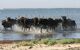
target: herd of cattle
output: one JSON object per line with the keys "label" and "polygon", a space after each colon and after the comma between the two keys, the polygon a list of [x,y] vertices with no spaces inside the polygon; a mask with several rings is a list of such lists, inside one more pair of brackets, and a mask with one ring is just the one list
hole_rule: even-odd
{"label": "herd of cattle", "polygon": [[42,29],[46,29],[46,31],[51,30],[55,30],[60,24],[61,22],[61,25],[63,29],[63,30],[67,30],[69,28],[71,30],[75,30],[76,28],[76,24],[75,20],[74,20],[67,18],[65,17],[67,16],[60,16],[63,17],[58,19],[48,18],[39,18],[37,17],[33,18],[21,17],[14,19],[10,17],[6,17],[8,18],[4,20],[2,20],[2,25],[6,31],[7,28],[11,28],[12,30],[12,26],[16,25],[15,24],[21,27],[22,29],[22,30],[26,31],[27,29],[31,30],[29,29],[33,26],[36,28],[40,28],[42,33]]}

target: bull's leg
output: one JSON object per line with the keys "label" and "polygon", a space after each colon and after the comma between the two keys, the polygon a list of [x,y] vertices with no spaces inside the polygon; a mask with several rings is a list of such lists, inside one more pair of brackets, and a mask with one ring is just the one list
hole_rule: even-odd
{"label": "bull's leg", "polygon": [[6,29],[8,28],[4,27],[5,30],[8,30]]}
{"label": "bull's leg", "polygon": [[27,31],[27,28],[25,28],[25,31]]}
{"label": "bull's leg", "polygon": [[22,26],[22,31],[24,29]]}
{"label": "bull's leg", "polygon": [[51,26],[50,29],[51,31]]}
{"label": "bull's leg", "polygon": [[24,32],[28,31],[27,30],[27,28],[24,28]]}
{"label": "bull's leg", "polygon": [[42,27],[40,31],[42,34]]}
{"label": "bull's leg", "polygon": [[65,28],[66,27],[62,26],[63,30],[65,30]]}
{"label": "bull's leg", "polygon": [[29,26],[29,30],[30,32],[30,28]]}
{"label": "bull's leg", "polygon": [[73,31],[76,30],[75,26],[71,26],[71,30]]}
{"label": "bull's leg", "polygon": [[25,33],[25,28],[23,27],[22,28],[22,29]]}
{"label": "bull's leg", "polygon": [[48,28],[46,28],[47,33],[48,32]]}
{"label": "bull's leg", "polygon": [[12,31],[12,26],[11,29]]}
{"label": "bull's leg", "polygon": [[76,24],[74,27],[75,31],[77,28]]}

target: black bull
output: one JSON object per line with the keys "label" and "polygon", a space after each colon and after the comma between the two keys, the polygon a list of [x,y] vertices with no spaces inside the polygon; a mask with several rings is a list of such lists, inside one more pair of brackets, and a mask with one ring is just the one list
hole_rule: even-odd
{"label": "black bull", "polygon": [[15,19],[12,19],[8,20],[4,20],[3,19],[2,24],[6,31],[7,28],[11,28],[12,31],[12,27],[16,22],[16,20]]}

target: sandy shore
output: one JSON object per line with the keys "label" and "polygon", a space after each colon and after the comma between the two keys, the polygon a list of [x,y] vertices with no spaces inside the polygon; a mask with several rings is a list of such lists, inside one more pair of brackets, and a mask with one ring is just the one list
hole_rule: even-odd
{"label": "sandy shore", "polygon": [[80,43],[70,44],[56,44],[52,46],[45,45],[43,44],[39,44],[32,46],[21,46],[16,43],[15,43],[11,41],[7,41],[3,42],[0,42],[0,50],[80,50]]}

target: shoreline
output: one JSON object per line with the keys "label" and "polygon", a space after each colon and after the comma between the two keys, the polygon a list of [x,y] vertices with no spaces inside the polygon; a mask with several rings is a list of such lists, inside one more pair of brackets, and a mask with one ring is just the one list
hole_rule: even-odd
{"label": "shoreline", "polygon": [[80,39],[55,39],[57,40],[53,39],[39,39],[41,40],[37,39],[39,40],[18,40],[14,41],[10,40],[6,40],[0,41],[0,50],[80,50]]}

